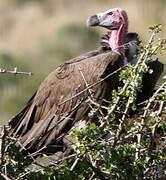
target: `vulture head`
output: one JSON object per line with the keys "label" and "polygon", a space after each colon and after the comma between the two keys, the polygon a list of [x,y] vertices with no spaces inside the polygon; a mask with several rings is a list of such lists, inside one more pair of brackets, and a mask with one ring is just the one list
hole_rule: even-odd
{"label": "vulture head", "polygon": [[120,8],[113,8],[115,9],[111,9],[101,13],[99,13],[95,15],[90,16],[87,21],[87,25],[90,26],[99,26],[104,27],[110,30],[114,30],[118,29],[122,26],[124,25],[127,26],[128,24],[128,20],[127,13],[125,11]]}
{"label": "vulture head", "polygon": [[106,28],[112,31],[110,32],[109,33],[109,38],[108,42],[112,50],[120,54],[124,54],[125,50],[123,46],[123,45],[125,42],[125,40],[128,28],[128,17],[126,11],[120,8],[113,8],[101,13],[99,13],[95,15],[90,16],[87,20],[87,25],[91,27],[98,26]]}

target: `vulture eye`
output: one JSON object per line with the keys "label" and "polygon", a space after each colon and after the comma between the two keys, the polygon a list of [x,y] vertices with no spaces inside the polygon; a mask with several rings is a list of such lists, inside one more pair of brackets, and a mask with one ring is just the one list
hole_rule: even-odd
{"label": "vulture eye", "polygon": [[113,15],[113,12],[109,12],[108,15]]}

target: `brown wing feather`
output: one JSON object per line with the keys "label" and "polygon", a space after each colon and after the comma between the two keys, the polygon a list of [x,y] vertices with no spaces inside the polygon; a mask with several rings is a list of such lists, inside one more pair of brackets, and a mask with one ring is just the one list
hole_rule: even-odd
{"label": "brown wing feather", "polygon": [[[36,150],[40,148],[44,145],[48,145],[52,143],[56,143],[57,138],[61,136],[64,133],[69,131],[73,124],[76,120],[80,120],[85,114],[89,108],[86,104],[81,102],[88,96],[88,91],[84,91],[86,87],[86,82],[89,84],[92,84],[101,80],[101,78],[118,69],[123,63],[119,55],[114,53],[110,51],[108,52],[102,53],[98,51],[93,51],[93,53],[90,53],[70,61],[59,67],[48,76],[41,85],[38,90],[35,96],[23,111],[12,119],[9,124],[13,130],[13,134],[19,137],[20,141],[24,147],[31,149]],[[117,74],[104,81],[93,87],[94,96],[97,100],[101,97],[103,97],[106,95],[106,91],[109,91],[116,87],[117,79]],[[86,81],[85,83],[84,77]]]}

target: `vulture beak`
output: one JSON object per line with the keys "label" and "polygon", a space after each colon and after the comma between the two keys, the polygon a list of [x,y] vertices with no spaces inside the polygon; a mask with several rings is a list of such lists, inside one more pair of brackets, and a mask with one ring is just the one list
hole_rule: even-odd
{"label": "vulture beak", "polygon": [[114,21],[113,21],[107,17],[107,13],[105,11],[104,13],[100,13],[95,15],[90,16],[87,20],[87,25],[88,27],[99,26],[104,27],[111,30],[114,29]]}
{"label": "vulture beak", "polygon": [[89,17],[88,16],[87,23],[88,28],[89,27],[94,26],[98,26],[100,22],[98,16],[97,15],[93,15]]}

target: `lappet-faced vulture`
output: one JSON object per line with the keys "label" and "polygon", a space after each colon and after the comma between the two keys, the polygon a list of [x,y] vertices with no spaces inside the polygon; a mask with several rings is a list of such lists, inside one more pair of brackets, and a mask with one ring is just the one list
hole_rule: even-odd
{"label": "lappet-faced vulture", "polygon": [[[68,61],[59,67],[54,71],[43,81],[35,95],[31,98],[24,109],[19,114],[12,118],[9,124],[11,128],[11,134],[18,138],[23,147],[30,152],[34,152],[42,149],[48,152],[51,146],[55,146],[50,150],[56,152],[65,148],[65,138],[70,134],[72,127],[82,126],[90,121],[87,116],[91,108],[89,106],[87,102],[88,96],[92,97],[94,102],[101,104],[111,100],[111,93],[113,89],[117,88],[118,82],[119,69],[126,63],[126,56],[125,58],[126,48],[122,45],[131,39],[137,39],[134,34],[127,34],[128,28],[128,19],[127,14],[122,8],[115,8],[88,18],[87,23],[90,26],[102,26],[112,31],[107,37],[109,37],[107,42],[110,48],[102,48],[90,52]],[[129,62],[132,58],[129,52],[127,60]]]}

